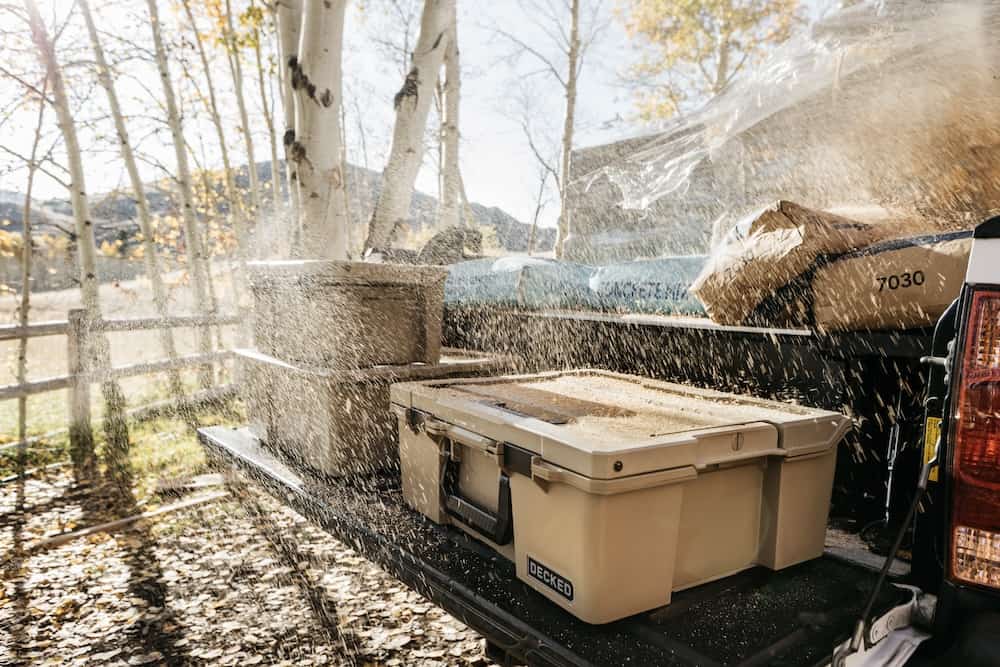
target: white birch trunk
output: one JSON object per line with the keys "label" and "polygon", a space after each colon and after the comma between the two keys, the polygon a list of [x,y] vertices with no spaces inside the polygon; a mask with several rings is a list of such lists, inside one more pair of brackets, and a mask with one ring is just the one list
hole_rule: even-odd
{"label": "white birch trunk", "polygon": [[425,0],[421,21],[421,30],[413,55],[411,68],[394,100],[396,118],[390,154],[383,173],[382,186],[372,217],[365,246],[366,251],[378,252],[391,246],[393,233],[397,225],[408,220],[414,184],[423,157],[423,136],[435,86],[448,43],[447,34],[451,18],[455,11],[455,0]]}
{"label": "white birch trunk", "polygon": [[473,227],[478,226],[474,211],[468,199],[464,183],[464,179],[461,174],[460,169],[457,176],[461,201],[465,219],[463,225],[467,227]]}
{"label": "white birch trunk", "polygon": [[[27,180],[22,219],[21,276],[21,290],[18,309],[18,322],[23,331],[28,326],[29,321],[33,243],[32,224],[32,202],[34,179],[38,166],[37,160],[46,104],[44,97],[47,91],[47,80],[42,89],[43,96],[39,101],[38,119],[33,137],[32,146],[27,167]],[[17,442],[19,442],[16,462],[18,474],[23,476],[27,454],[27,396],[19,396],[18,404]],[[27,379],[27,353],[28,335],[23,335],[18,342],[16,384],[24,384]]]}
{"label": "white birch trunk", "polygon": [[299,196],[295,163],[291,158],[291,149],[295,140],[295,111],[294,92],[291,85],[294,70],[297,69],[302,13],[302,0],[280,0],[276,3],[276,23],[278,35],[280,96],[282,100],[284,124],[282,135],[285,158],[286,184],[291,211],[290,237],[293,250],[297,252],[301,242],[301,217],[299,211]]}
{"label": "white birch trunk", "polygon": [[253,37],[255,60],[262,110],[268,135],[271,157],[272,214],[276,214],[281,209],[281,188],[278,168],[279,163],[274,121],[272,114],[269,92],[269,81],[265,76],[261,45],[262,32],[255,25]]}
{"label": "white birch trunk", "polygon": [[436,112],[438,120],[438,129],[436,140],[438,176],[437,183],[438,188],[437,195],[438,218],[440,221],[441,215],[441,209],[443,201],[444,183],[444,162],[443,158],[445,131],[445,121],[443,108],[444,86],[445,85],[443,73],[439,73],[439,77],[435,85],[434,111]]}
{"label": "white birch trunk", "polygon": [[460,142],[459,121],[460,93],[460,65],[457,35],[457,20],[453,9],[447,38],[448,42],[444,60],[445,68],[445,80],[443,89],[442,112],[441,200],[439,225],[443,229],[462,225],[462,217],[460,213],[461,200],[459,169],[459,146]]}
{"label": "white birch trunk", "polygon": [[340,106],[342,102],[342,52],[346,0],[305,0],[297,60],[290,69],[292,87],[295,93],[295,135],[290,151],[297,175],[302,233],[301,254],[311,258],[347,259],[347,221],[344,216],[344,176],[341,166]]}
{"label": "white birch trunk", "polygon": [[719,34],[717,50],[717,66],[714,81],[711,82],[712,86],[712,93],[716,95],[720,94],[727,84],[729,77],[729,32],[725,21],[723,21],[719,28]]}
{"label": "white birch trunk", "polygon": [[[107,338],[98,327],[102,319],[96,263],[96,249],[95,236],[89,208],[81,151],[61,70],[57,61],[54,48],[34,0],[25,0],[24,4],[29,16],[33,40],[50,84],[59,127],[64,141],[70,182],[70,196],[77,237],[77,254],[79,265],[82,303],[86,312],[88,337],[91,344],[85,355],[85,371],[103,374],[110,368],[110,353]],[[118,475],[127,472],[129,441],[124,412],[125,400],[117,381],[106,379],[101,382],[105,405],[104,427],[106,438],[105,454],[112,474]],[[71,425],[71,449],[75,466],[80,477],[88,477],[94,473],[93,437],[88,423]]]}
{"label": "white birch trunk", "polygon": [[[165,49],[162,38],[160,20],[156,0],[147,0],[158,70],[164,92],[168,123],[171,133],[176,157],[178,186],[181,194],[182,213],[189,270],[194,288],[196,307],[199,313],[207,315],[211,311],[207,290],[207,278],[208,266],[203,251],[196,218],[189,164],[180,115],[178,110]],[[198,343],[201,353],[210,353],[212,348],[210,329],[207,325],[198,329]],[[209,366],[201,370],[201,384],[206,388],[212,384],[212,370]]]}
{"label": "white birch trunk", "polygon": [[539,181],[539,186],[536,198],[536,202],[527,244],[527,255],[530,256],[534,253],[536,243],[538,226],[540,215],[542,211],[546,185],[548,181],[549,171],[542,171]]}
{"label": "white birch trunk", "polygon": [[352,258],[355,240],[354,235],[354,224],[351,216],[350,195],[352,191],[352,186],[349,182],[350,174],[349,175],[347,156],[347,141],[346,126],[347,122],[346,113],[346,106],[342,100],[340,107],[340,125],[341,135],[340,147],[341,151],[340,155],[341,171],[343,175],[345,194],[343,198],[344,214],[346,233],[346,241],[348,258]]}
{"label": "white birch trunk", "polygon": [[234,281],[237,305],[241,304],[240,299],[246,295],[245,282],[247,254],[247,240],[246,223],[242,196],[237,189],[224,130],[216,96],[211,70],[206,51],[199,34],[189,0],[182,0],[182,4],[194,35],[195,42],[206,80],[207,96],[201,95],[212,120],[219,144],[224,172],[224,180],[230,213],[229,217],[237,242],[237,256],[239,270]]}
{"label": "white birch trunk", "polygon": [[568,56],[568,70],[566,82],[566,108],[562,141],[562,149],[559,180],[560,212],[555,250],[555,257],[562,258],[564,242],[571,232],[571,222],[568,201],[569,183],[574,130],[578,63],[580,47],[579,30],[579,22],[580,0],[571,0],[571,17],[570,46]]}
{"label": "white birch trunk", "polygon": [[[169,317],[168,298],[156,249],[152,219],[125,123],[111,74],[93,17],[88,0],[78,0],[85,21],[96,62],[98,79],[107,96],[117,135],[120,153],[130,180],[138,211],[140,228],[143,236],[144,261],[147,275],[150,280],[154,304],[159,315],[164,318]],[[163,327],[159,332],[161,345],[167,358],[174,359],[177,355],[172,329]],[[173,370],[167,373],[171,392],[178,400],[183,398],[183,389],[179,371]]]}
{"label": "white birch trunk", "polygon": [[[194,172],[201,180],[201,187],[204,194],[199,194],[196,184],[192,183],[194,198],[198,201],[202,202],[206,211],[198,230],[200,234],[200,243],[206,258],[208,267],[211,268],[211,260],[214,255],[211,238],[212,225],[218,205],[219,197],[213,185],[210,172],[198,158],[196,151],[188,144],[188,152],[194,162],[195,167]],[[212,271],[208,270],[205,275],[210,309],[212,313],[220,312],[219,304]],[[215,344],[216,349],[223,349],[224,345],[220,325],[216,323],[214,327],[210,327],[210,331],[214,330]],[[243,326],[238,326],[238,335],[237,342],[239,347],[244,347],[245,340]],[[238,282],[232,264],[228,263],[231,277],[234,285]]]}
{"label": "white birch trunk", "polygon": [[227,54],[234,86],[234,90],[247,157],[251,207],[249,222],[256,231],[261,211],[261,194],[254,147],[244,95],[242,62],[233,24],[230,0],[226,0],[226,12],[228,28],[226,37],[227,47]]}

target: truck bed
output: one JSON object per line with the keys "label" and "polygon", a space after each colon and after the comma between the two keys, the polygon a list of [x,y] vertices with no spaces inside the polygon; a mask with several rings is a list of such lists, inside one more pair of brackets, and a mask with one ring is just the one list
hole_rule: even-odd
{"label": "truck bed", "polygon": [[[390,473],[345,479],[320,478],[281,461],[244,428],[212,427],[199,430],[199,440],[217,466],[238,473],[346,543],[486,637],[515,661],[537,665],[772,665],[791,667],[825,664],[835,645],[847,637],[877,576],[875,571],[830,555],[777,572],[759,568],[675,594],[669,606],[599,627],[587,624],[564,612],[515,578],[514,565],[455,529],[436,525],[403,505],[398,476]],[[887,586],[876,606],[876,614],[904,601],[908,594]]]}

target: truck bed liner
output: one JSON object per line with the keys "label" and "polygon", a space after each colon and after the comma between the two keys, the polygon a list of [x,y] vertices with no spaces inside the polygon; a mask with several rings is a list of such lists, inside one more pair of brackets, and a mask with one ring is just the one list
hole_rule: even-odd
{"label": "truck bed liner", "polygon": [[[829,659],[833,646],[846,638],[877,576],[875,572],[828,556],[778,572],[759,568],[675,594],[669,606],[603,626],[588,625],[567,614],[516,579],[512,564],[456,530],[434,524],[403,505],[398,476],[390,474],[336,480],[316,477],[286,465],[243,428],[213,427],[199,430],[199,439],[217,466],[233,469],[351,546],[485,636],[515,659],[537,665],[776,665],[794,667],[821,664]],[[877,605],[876,614],[903,601],[908,595],[888,586]]]}

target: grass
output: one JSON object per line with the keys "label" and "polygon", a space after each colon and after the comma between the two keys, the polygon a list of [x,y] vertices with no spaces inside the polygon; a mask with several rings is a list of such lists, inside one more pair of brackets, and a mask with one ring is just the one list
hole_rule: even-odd
{"label": "grass", "polygon": [[[29,396],[27,400],[27,433],[29,437],[39,436],[66,429],[68,422],[68,389]],[[132,409],[170,398],[164,374],[125,378],[119,382],[126,397],[128,409]],[[17,440],[17,400],[0,401],[0,445]],[[91,385],[91,416],[94,421],[102,419],[104,406],[99,384]],[[193,393],[199,389],[195,370],[181,371],[182,382],[187,393]],[[217,383],[224,384],[231,380],[231,368],[217,367]]]}
{"label": "grass", "polygon": [[[191,432],[183,421],[177,418],[160,418],[133,424],[130,432],[132,443],[130,462],[135,481],[134,493],[137,500],[148,500],[154,498],[157,481],[164,479],[171,479],[200,474],[208,471],[204,450],[197,442],[195,434]],[[199,414],[199,422],[206,425],[225,424],[234,424],[239,421],[228,411],[209,410]]]}
{"label": "grass", "polygon": [[[43,437],[29,446],[27,468],[39,467],[68,458],[67,412],[68,390],[61,390],[28,396],[26,432],[29,437]],[[133,462],[139,471],[168,472],[180,469],[179,461],[200,451],[192,437],[184,449],[175,447],[169,434],[158,439],[147,424],[133,424]],[[139,279],[103,284],[100,288],[103,314],[113,318],[155,316],[148,280]],[[108,333],[112,365],[118,366],[158,360],[165,358],[158,333],[152,329]],[[27,352],[29,381],[67,374],[66,336],[47,336],[28,340]],[[79,307],[79,289],[32,293],[30,321],[65,320],[69,309]],[[130,410],[169,398],[164,374],[124,378],[120,383]],[[18,436],[18,400],[0,401],[0,445],[16,441]],[[193,306],[191,291],[180,274],[172,274],[167,281],[170,286],[171,312],[175,314],[191,313]],[[0,385],[15,384],[18,341],[0,341]],[[197,353],[197,333],[191,328],[173,329],[178,354]],[[100,425],[104,407],[99,384],[91,387],[91,414],[98,442],[103,432]],[[232,293],[228,273],[219,265],[212,269],[221,303],[232,303]],[[10,294],[0,297],[0,323],[13,323],[16,319],[17,300]],[[0,478],[14,473],[15,449],[0,450]],[[186,391],[192,394],[198,387],[195,370],[186,370],[181,373]],[[223,348],[233,348],[236,327],[223,327],[221,339]],[[176,435],[178,421],[153,421]],[[231,370],[222,368],[219,373],[218,383],[231,381]],[[157,455],[146,454],[150,442],[157,442]]]}
{"label": "grass", "polygon": [[[200,474],[208,471],[204,450],[197,442],[196,436],[179,417],[160,417],[154,419],[130,422],[130,465],[133,478],[133,493],[135,500],[156,505],[156,487],[158,481]],[[30,448],[26,467],[30,469],[58,461],[68,461],[68,439],[64,436],[48,442],[45,449]],[[207,425],[240,423],[238,412],[218,408],[201,411],[198,416],[200,423]],[[14,457],[7,457],[0,465],[0,477],[16,474]],[[103,433],[99,427],[95,427],[94,432],[98,456],[100,459],[104,443]]]}
{"label": "grass", "polygon": [[[181,418],[172,416],[130,421],[130,463],[135,482],[134,494],[137,500],[151,500],[157,480],[197,474],[205,471],[205,458],[202,448],[197,444],[195,435]],[[66,426],[65,401],[46,398],[66,392],[54,392],[29,398],[29,412],[35,417],[32,430],[47,433]],[[68,435],[64,432],[29,445],[25,467],[29,469],[69,460]],[[147,381],[128,395],[130,406],[146,404],[168,398],[164,381],[152,383]],[[232,405],[237,410],[206,409],[198,413],[199,422],[206,425],[221,424],[234,424],[239,422],[239,405]],[[99,421],[102,404],[99,387],[92,387],[94,424],[93,429],[99,458],[105,441]],[[13,441],[15,436],[12,430],[17,420],[6,416],[17,403],[9,400],[2,408],[0,441]],[[15,450],[0,451],[0,478],[16,474],[17,466]],[[196,384],[193,373],[188,371],[185,384],[193,390]],[[32,405],[32,399],[39,399],[39,405]],[[40,402],[48,399],[48,404]]]}

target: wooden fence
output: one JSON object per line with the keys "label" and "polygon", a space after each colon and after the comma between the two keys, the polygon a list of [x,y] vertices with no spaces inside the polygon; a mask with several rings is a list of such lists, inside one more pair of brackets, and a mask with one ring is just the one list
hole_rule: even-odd
{"label": "wooden fence", "polygon": [[[87,336],[100,333],[188,327],[232,325],[240,321],[237,316],[186,316],[163,318],[120,318],[104,319],[96,325],[86,326],[85,312],[82,308],[68,311],[68,319],[33,323],[23,327],[19,325],[0,325],[0,342],[49,336],[66,336],[67,348],[67,374],[16,384],[0,386],[0,401],[14,399],[69,388],[68,405],[69,425],[90,422],[90,384],[108,379],[116,379],[222,362],[232,357],[232,350],[182,355],[173,358],[111,367],[102,373],[86,372],[85,353],[90,347]],[[200,392],[206,398],[219,397],[226,394],[225,387]],[[0,451],[30,444],[35,438],[30,438],[25,441],[0,445]]]}

